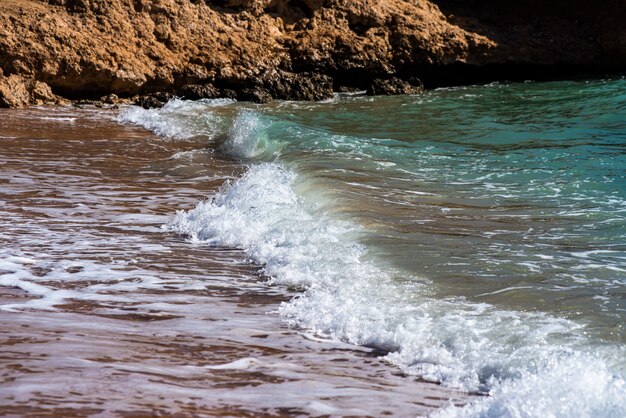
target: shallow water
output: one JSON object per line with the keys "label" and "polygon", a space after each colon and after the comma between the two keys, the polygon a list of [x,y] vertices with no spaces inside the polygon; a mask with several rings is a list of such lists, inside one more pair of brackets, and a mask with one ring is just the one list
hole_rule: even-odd
{"label": "shallow water", "polygon": [[492,395],[463,408],[448,407],[441,416],[622,416],[626,414],[625,358],[626,230],[626,83],[625,79],[595,81],[505,84],[437,90],[418,96],[388,97],[340,96],[323,103],[279,103],[257,106],[220,101],[194,103],[174,101],[161,110],[125,109],[120,120],[144,126],[167,138],[205,137],[222,153],[249,165],[248,171],[192,210],[178,213],[166,228],[200,244],[241,248],[274,283],[304,291],[303,295],[281,305],[280,311],[291,323],[324,336],[391,352],[384,358],[406,373],[470,391],[480,391]]}
{"label": "shallow water", "polygon": [[0,370],[0,410],[2,416],[191,416],[398,415],[423,415],[449,402],[464,403],[468,395],[406,377],[379,359],[375,350],[317,337],[306,329],[288,327],[276,313],[280,303],[295,296],[287,288],[268,286],[258,267],[242,249],[196,245],[163,228],[179,209],[192,209],[200,199],[215,193],[226,180],[239,177],[245,168],[220,154],[206,136],[170,141],[138,128],[118,124],[115,112],[35,107],[29,110],[0,112]]}

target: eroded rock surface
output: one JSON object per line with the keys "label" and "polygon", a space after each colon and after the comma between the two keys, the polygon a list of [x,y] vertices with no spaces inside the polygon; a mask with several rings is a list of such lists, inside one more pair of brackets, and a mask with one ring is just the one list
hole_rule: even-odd
{"label": "eroded rock surface", "polygon": [[547,2],[524,0],[512,4],[488,0],[88,0],[3,0],[0,6],[0,105],[14,107],[46,100],[50,94],[71,98],[97,98],[111,94],[127,97],[165,91],[189,98],[233,97],[242,100],[267,101],[272,99],[317,100],[330,96],[333,90],[362,89],[374,94],[415,93],[424,85],[465,83],[476,79],[523,78],[525,71],[541,73],[544,69],[557,72],[605,68],[623,68],[626,63],[626,1],[610,0],[592,4],[581,0]]}
{"label": "eroded rock surface", "polygon": [[0,74],[0,107],[6,107],[17,108],[32,104],[36,105],[47,104],[56,104],[62,101],[62,99],[54,95],[47,84],[34,79],[13,74],[7,77]]}

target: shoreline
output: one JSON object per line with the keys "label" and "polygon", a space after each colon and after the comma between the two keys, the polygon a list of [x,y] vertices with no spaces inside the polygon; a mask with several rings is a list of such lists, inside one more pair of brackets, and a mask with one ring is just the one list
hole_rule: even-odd
{"label": "shoreline", "polygon": [[[222,183],[222,179],[209,171],[187,173],[170,157],[176,149],[197,150],[202,141],[164,143],[143,129],[121,125],[81,110],[56,108],[3,111],[1,130],[4,142],[14,144],[5,150],[10,164],[5,175],[26,180],[31,174],[36,183],[7,184],[2,189],[8,203],[0,207],[8,226],[6,238],[19,253],[0,254],[0,281],[15,276],[14,287],[30,281],[50,289],[37,297],[11,287],[0,287],[0,308],[14,303],[13,311],[3,311],[5,325],[0,333],[8,356],[0,359],[5,373],[0,405],[7,416],[33,415],[80,416],[91,414],[200,414],[234,416],[315,415],[426,415],[451,402],[464,405],[473,395],[401,374],[395,367],[382,361],[375,350],[320,338],[290,326],[274,312],[280,303],[296,295],[281,286],[269,286],[260,280],[257,267],[246,262],[241,251],[194,245],[158,227],[178,209],[188,207]],[[237,168],[227,161],[212,161],[227,176]],[[136,174],[147,168],[168,174],[158,181],[149,174]],[[202,168],[212,156],[201,153],[195,169]],[[98,148],[106,140],[106,154]],[[212,178],[198,183],[196,176]],[[112,196],[108,191],[111,184],[117,191]]]}
{"label": "shoreline", "polygon": [[[28,104],[24,106],[15,107],[11,109],[18,110],[24,108],[43,106],[48,107],[87,109],[100,109],[104,111],[118,110],[119,106],[132,105],[139,106],[147,109],[162,108],[169,100],[176,99],[184,100],[221,99],[230,99],[239,101],[236,97],[219,95],[208,97],[199,96],[193,93],[185,95],[182,91],[170,90],[172,91],[162,91],[129,97],[119,97],[113,93],[99,98],[87,97],[70,99],[58,96],[54,97],[48,101],[41,101]],[[574,81],[579,82],[620,78],[626,77],[626,71],[617,70],[611,71],[596,70],[581,72],[574,71],[566,75],[561,74],[546,74],[528,79],[521,76],[517,78],[483,79],[480,74],[466,83],[456,84],[443,84],[425,88],[417,92],[401,94],[418,94],[439,89],[479,86],[497,83],[510,84],[514,83],[535,82],[535,83],[565,81]],[[395,94],[371,94],[366,90],[359,90],[355,89],[348,91],[333,91],[330,97],[318,100],[323,101],[342,94],[370,96],[387,96]],[[257,101],[253,99],[241,101],[259,104],[264,104],[275,100],[263,101]],[[279,102],[283,99],[275,99]],[[309,100],[301,100],[305,103]]]}

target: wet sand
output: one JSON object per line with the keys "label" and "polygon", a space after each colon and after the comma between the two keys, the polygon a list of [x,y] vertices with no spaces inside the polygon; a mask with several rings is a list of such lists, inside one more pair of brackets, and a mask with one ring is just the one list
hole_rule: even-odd
{"label": "wet sand", "polygon": [[226,180],[241,174],[243,167],[225,159],[209,147],[205,138],[181,141],[164,140],[138,128],[118,125],[114,111],[47,108],[0,112],[0,285],[0,410],[3,416],[108,417],[181,416],[425,416],[448,402],[463,403],[469,399],[466,394],[409,377],[379,359],[371,349],[320,339],[309,332],[290,327],[275,312],[281,302],[296,296],[291,290],[266,284],[257,267],[249,263],[241,251],[196,245],[161,228],[177,210],[190,208],[216,190]]}

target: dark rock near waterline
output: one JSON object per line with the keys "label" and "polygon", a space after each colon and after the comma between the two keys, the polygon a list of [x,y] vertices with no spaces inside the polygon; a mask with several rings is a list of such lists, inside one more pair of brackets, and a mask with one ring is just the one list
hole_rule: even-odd
{"label": "dark rock near waterline", "polygon": [[424,89],[423,84],[417,79],[404,80],[397,77],[393,77],[386,79],[382,79],[378,78],[373,80],[367,91],[367,95],[390,95],[413,94],[422,93]]}
{"label": "dark rock near waterline", "polygon": [[221,92],[221,97],[224,98],[229,99],[236,100],[238,95],[236,91],[232,89],[223,89]]}
{"label": "dark rock near waterline", "polygon": [[134,100],[134,104],[142,107],[146,109],[156,108],[160,108],[164,106],[167,101],[174,97],[172,94],[164,92],[158,92],[152,94],[140,96]]}
{"label": "dark rock near waterline", "polygon": [[220,97],[220,91],[211,84],[188,84],[175,90],[175,95],[183,99],[191,100],[208,99],[212,99]]}
{"label": "dark rock near waterline", "polygon": [[274,97],[286,100],[313,101],[326,99],[333,96],[333,80],[329,76],[317,73],[289,73],[283,72],[274,77],[266,77],[267,81],[264,83],[270,91]]}
{"label": "dark rock near waterline", "polygon": [[322,100],[333,96],[333,81],[331,77],[323,74],[306,72],[302,73],[296,73],[280,70],[269,70],[257,75],[241,79],[233,78],[222,78],[215,83],[223,86],[220,92],[220,97],[233,98],[243,101],[250,101],[258,103],[266,103],[275,99],[286,100],[309,101]]}
{"label": "dark rock near waterline", "polygon": [[272,101],[273,99],[272,95],[263,88],[242,88],[237,95],[237,99],[241,101],[249,101],[255,103],[267,103]]}
{"label": "dark rock near waterline", "polygon": [[116,104],[120,102],[120,101],[119,97],[115,94],[110,94],[100,98],[100,100],[102,103],[109,104]]}

